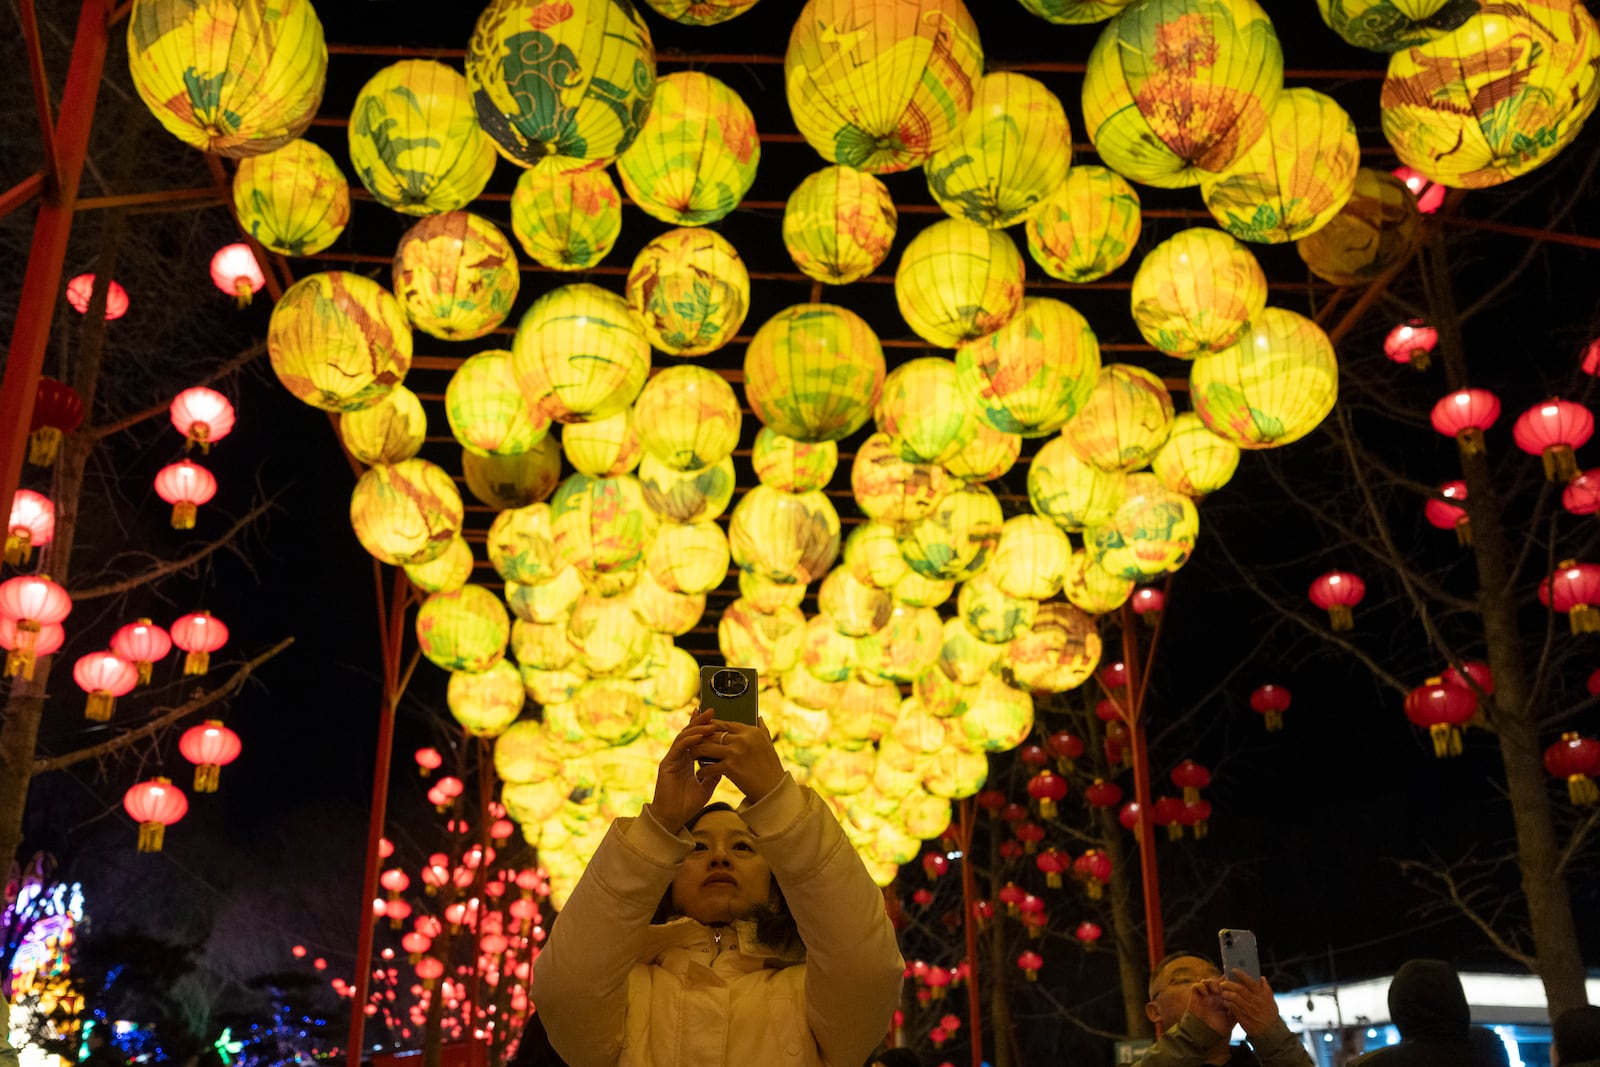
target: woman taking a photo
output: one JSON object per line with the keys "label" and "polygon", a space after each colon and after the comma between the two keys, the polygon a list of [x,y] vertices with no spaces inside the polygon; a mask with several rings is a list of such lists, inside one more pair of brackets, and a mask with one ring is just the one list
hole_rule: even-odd
{"label": "woman taking a photo", "polygon": [[[533,998],[556,1052],[572,1067],[771,1067],[786,1064],[856,1067],[882,1040],[896,1005],[904,966],[880,894],[827,806],[785,773],[764,727],[715,720],[706,708],[677,736],[660,765],[653,799],[637,818],[616,820],[573,891],[534,969]],[[738,808],[706,804],[722,776],[735,783],[748,799]]]}

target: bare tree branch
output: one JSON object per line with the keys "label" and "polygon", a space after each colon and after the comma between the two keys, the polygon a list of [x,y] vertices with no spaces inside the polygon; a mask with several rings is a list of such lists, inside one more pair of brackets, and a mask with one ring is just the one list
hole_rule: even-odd
{"label": "bare tree branch", "polygon": [[[98,440],[129,429],[145,421],[166,414],[169,410],[170,402],[161,402],[108,424],[94,427],[88,431],[91,437]],[[219,366],[195,384],[200,385],[209,385],[246,366],[265,352],[267,347],[265,341],[259,341]]]}
{"label": "bare tree branch", "polygon": [[198,547],[184,556],[158,564],[139,574],[128,578],[71,592],[72,600],[76,602],[126,593],[192,567],[224,547],[228,547],[236,536],[275,506],[277,494],[262,501],[243,515],[221,536]]}
{"label": "bare tree branch", "polygon": [[1557,875],[1564,875],[1570,863],[1580,851],[1588,835],[1600,821],[1600,810],[1592,811],[1587,817],[1573,832],[1556,865]]}
{"label": "bare tree branch", "polygon": [[1399,866],[1403,872],[1414,875],[1419,874],[1439,884],[1447,901],[1464,917],[1479,929],[1496,949],[1534,973],[1538,973],[1537,960],[1519,948],[1497,930],[1494,924],[1480,913],[1449,866],[1437,866],[1417,861],[1400,861]]}

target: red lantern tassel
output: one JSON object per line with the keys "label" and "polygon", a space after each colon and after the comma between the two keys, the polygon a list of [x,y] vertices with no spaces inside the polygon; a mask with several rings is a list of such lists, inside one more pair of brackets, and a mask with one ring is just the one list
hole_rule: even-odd
{"label": "red lantern tassel", "polygon": [[1063,883],[1061,873],[1057,871],[1049,871],[1046,876],[1047,886],[1051,888],[1063,888]]}
{"label": "red lantern tassel", "polygon": [[1175,822],[1167,824],[1167,828],[1169,840],[1177,841],[1181,839],[1183,835],[1183,829],[1180,823]]}
{"label": "red lantern tassel", "polygon": [[1037,970],[1029,969],[1025,971],[1028,982],[1037,982]]}
{"label": "red lantern tassel", "polygon": [[220,766],[215,764],[198,764],[196,768],[194,780],[194,789],[196,793],[213,793],[217,791],[220,781]]}
{"label": "red lantern tassel", "polygon": [[187,530],[195,528],[197,506],[190,502],[179,502],[173,506],[171,521],[171,527],[176,530]]}
{"label": "red lantern tassel", "polygon": [[1193,826],[1193,834],[1196,840],[1206,838],[1208,831],[1208,822],[1205,820],[1199,820]]}
{"label": "red lantern tassel", "polygon": [[1068,774],[1072,772],[1074,768],[1074,761],[1065,757],[1059,757],[1056,762],[1059,771],[1063,774]]}
{"label": "red lantern tassel", "polygon": [[1472,539],[1470,523],[1469,519],[1465,515],[1455,523],[1455,531],[1459,545],[1464,547],[1472,545]]}
{"label": "red lantern tassel", "polygon": [[1353,616],[1349,607],[1341,604],[1335,604],[1328,609],[1332,631],[1348,631],[1353,629]]}
{"label": "red lantern tassel", "polygon": [[1585,775],[1575,774],[1568,777],[1569,799],[1576,806],[1584,806],[1593,805],[1600,801],[1600,790],[1592,779]]}
{"label": "red lantern tassel", "polygon": [[1056,816],[1056,806],[1052,798],[1048,797],[1039,798],[1039,808],[1042,818],[1046,820],[1053,820]]}
{"label": "red lantern tassel", "polygon": [[85,708],[85,717],[90,720],[103,722],[110,720],[114,706],[114,697],[109,691],[95,691],[89,694]]}
{"label": "red lantern tassel", "polygon": [[1544,470],[1547,480],[1564,484],[1573,480],[1579,474],[1573,450],[1568,444],[1558,444],[1546,448],[1542,454]]}
{"label": "red lantern tassel", "polygon": [[1265,716],[1265,727],[1268,732],[1277,732],[1282,730],[1284,726],[1283,714],[1278,711],[1268,711]]}
{"label": "red lantern tassel", "polygon": [[1600,611],[1593,606],[1585,604],[1578,604],[1569,610],[1569,618],[1571,633],[1585,633],[1600,632]]}
{"label": "red lantern tassel", "polygon": [[28,459],[31,465],[42,467],[52,466],[56,459],[63,436],[62,431],[54,427],[42,427],[30,434]]}
{"label": "red lantern tassel", "polygon": [[1433,740],[1436,758],[1446,758],[1460,755],[1462,751],[1461,731],[1453,725],[1441,723],[1430,726],[1430,730]]}
{"label": "red lantern tassel", "polygon": [[189,450],[192,446],[198,444],[203,454],[209,454],[209,425],[203,422],[197,421],[191,424],[186,439],[185,451]]}
{"label": "red lantern tassel", "polygon": [[152,821],[141,823],[137,851],[142,852],[152,852],[161,851],[164,840],[164,824]]}
{"label": "red lantern tassel", "polygon": [[27,562],[31,555],[31,533],[26,527],[19,527],[12,530],[7,536],[4,548],[4,561],[9,564],[15,565]]}
{"label": "red lantern tassel", "polygon": [[1024,850],[1026,854],[1034,854],[1036,851],[1036,842],[1030,840],[1024,843]]}
{"label": "red lantern tassel", "polygon": [[1096,879],[1089,879],[1086,883],[1087,894],[1090,899],[1095,900],[1100,900],[1103,896],[1103,883]]}
{"label": "red lantern tassel", "polygon": [[1467,427],[1457,432],[1456,436],[1460,453],[1465,456],[1469,456],[1483,453],[1485,449],[1482,431],[1476,427]]}
{"label": "red lantern tassel", "polygon": [[184,675],[203,675],[209,670],[209,651],[193,651],[186,654],[184,669]]}
{"label": "red lantern tassel", "polygon": [[1188,804],[1194,804],[1200,800],[1199,788],[1186,786],[1183,790],[1184,801]]}
{"label": "red lantern tassel", "polygon": [[1408,354],[1408,361],[1415,371],[1420,373],[1428,370],[1431,364],[1431,354],[1427,348],[1412,348]]}
{"label": "red lantern tassel", "polygon": [[138,672],[139,684],[144,685],[148,685],[152,677],[153,663],[149,661],[136,661],[135,664]]}
{"label": "red lantern tassel", "polygon": [[253,291],[249,279],[241,277],[235,280],[235,303],[237,308],[242,309],[247,308],[252,303]]}

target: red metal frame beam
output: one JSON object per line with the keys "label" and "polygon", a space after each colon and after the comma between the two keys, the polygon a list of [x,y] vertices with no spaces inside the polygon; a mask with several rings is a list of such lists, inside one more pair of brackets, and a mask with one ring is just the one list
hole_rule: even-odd
{"label": "red metal frame beam", "polygon": [[20,0],[21,27],[28,56],[31,80],[45,161],[44,172],[51,181],[57,180],[59,161],[57,155],[55,122],[52,112],[48,79],[41,48],[34,0]]}
{"label": "red metal frame beam", "polygon": [[23,206],[42,194],[47,184],[45,173],[37,172],[0,194],[0,217],[3,217]]}

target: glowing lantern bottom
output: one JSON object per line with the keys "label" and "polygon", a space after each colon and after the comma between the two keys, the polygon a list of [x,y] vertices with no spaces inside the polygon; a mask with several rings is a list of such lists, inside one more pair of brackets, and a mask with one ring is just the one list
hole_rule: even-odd
{"label": "glowing lantern bottom", "polygon": [[181,820],[188,811],[188,801],[182,791],[173,786],[168,778],[158,777],[135,785],[126,792],[123,801],[124,810],[139,824],[138,852],[160,851],[163,844],[165,827]]}

